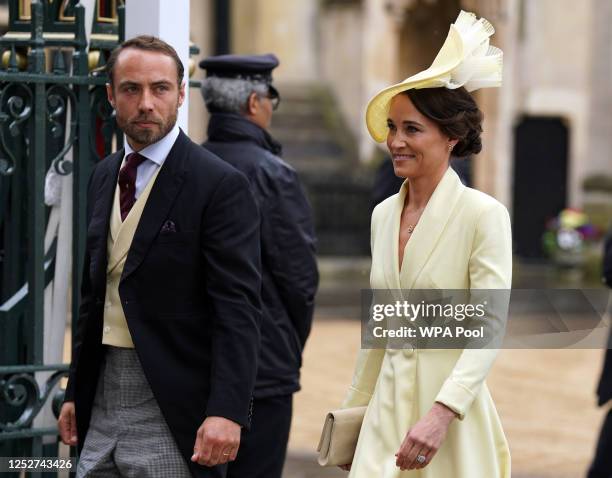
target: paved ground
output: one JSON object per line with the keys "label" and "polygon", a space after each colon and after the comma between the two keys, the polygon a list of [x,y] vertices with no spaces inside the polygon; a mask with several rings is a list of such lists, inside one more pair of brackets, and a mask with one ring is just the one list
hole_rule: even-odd
{"label": "paved ground", "polygon": [[[583,476],[592,453],[603,412],[595,407],[594,391],[601,364],[601,350],[502,350],[492,370],[488,382],[499,412],[511,447],[513,462],[513,478],[575,478]],[[289,455],[284,478],[329,478],[347,476],[343,471],[322,469],[315,464],[315,451],[325,412],[339,405],[350,381],[355,355],[359,345],[359,322],[336,317],[323,313],[317,319],[305,351],[302,382],[303,390],[296,395],[294,419],[290,441]]]}
{"label": "paved ground", "polygon": [[[513,478],[583,478],[591,456],[604,412],[595,407],[594,390],[601,366],[602,354],[601,350],[504,350],[500,354],[490,374],[488,382],[504,426],[511,447],[513,466]],[[354,361],[360,342],[359,321],[346,319],[358,315],[358,311],[350,308],[341,309],[340,305],[359,303],[359,289],[367,286],[369,263],[367,259],[351,258],[345,260],[323,261],[320,265],[324,282],[317,299],[318,308],[312,334],[305,350],[302,377],[303,390],[296,395],[294,417],[284,478],[326,478],[347,477],[346,473],[338,469],[322,469],[316,464],[315,451],[326,411],[339,407],[351,378]],[[523,280],[517,287],[553,287],[537,268],[531,285]],[[66,361],[69,353],[66,349]]]}
{"label": "paved ground", "polygon": [[[600,350],[502,350],[496,362],[488,381],[511,447],[513,466],[513,478],[583,478],[594,447],[603,412],[595,407],[594,392],[603,357]],[[348,475],[338,469],[322,469],[316,464],[315,451],[326,411],[338,407],[350,382],[355,357],[360,341],[359,321],[342,318],[352,313],[349,309],[338,315],[338,309],[328,310],[320,309],[314,324],[312,334],[306,347],[302,372],[302,391],[295,396],[295,411],[284,478],[340,478]]]}

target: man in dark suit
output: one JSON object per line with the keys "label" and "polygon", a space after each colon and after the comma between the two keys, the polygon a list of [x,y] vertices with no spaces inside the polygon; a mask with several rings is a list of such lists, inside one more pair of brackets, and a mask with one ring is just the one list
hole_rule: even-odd
{"label": "man in dark suit", "polygon": [[[594,458],[588,473],[588,478],[608,478],[612,477],[612,409],[609,409],[602,426]],[[603,406],[612,400],[612,331],[608,340],[603,369],[597,391],[599,406]],[[612,288],[612,229],[608,234],[604,244],[603,273],[603,281],[608,287]]]}
{"label": "man in dark suit", "polygon": [[251,429],[243,433],[241,446],[236,460],[228,465],[228,478],[281,478],[292,416],[292,395],[300,389],[300,370],[303,349],[311,328],[318,277],[312,212],[295,170],[281,159],[281,146],[268,132],[274,110],[281,99],[272,82],[272,71],[279,63],[276,57],[271,55],[225,55],[209,57],[199,64],[208,74],[201,87],[207,108],[211,114],[208,127],[208,140],[203,146],[245,174],[249,179],[261,216],[262,278],[262,343],[254,395],[254,409]]}
{"label": "man in dark suit", "polygon": [[184,99],[183,65],[172,47],[155,37],[142,36],[127,41],[114,51],[107,64],[109,101],[115,109],[117,121],[127,138],[126,147],[97,164],[91,177],[88,194],[88,230],[81,305],[65,402],[58,423],[63,442],[77,446],[81,455],[76,476],[224,477],[228,461],[235,459],[239,447],[241,428],[248,425],[259,345],[261,271],[258,212],[245,176],[189,139],[176,125],[177,112]]}

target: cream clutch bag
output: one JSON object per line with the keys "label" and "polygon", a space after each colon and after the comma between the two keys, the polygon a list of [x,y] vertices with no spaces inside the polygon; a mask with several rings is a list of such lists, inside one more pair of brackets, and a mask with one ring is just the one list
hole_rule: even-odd
{"label": "cream clutch bag", "polygon": [[361,427],[367,407],[363,406],[332,411],[327,414],[319,444],[317,450],[319,452],[318,463],[322,466],[335,466],[348,464],[352,463]]}

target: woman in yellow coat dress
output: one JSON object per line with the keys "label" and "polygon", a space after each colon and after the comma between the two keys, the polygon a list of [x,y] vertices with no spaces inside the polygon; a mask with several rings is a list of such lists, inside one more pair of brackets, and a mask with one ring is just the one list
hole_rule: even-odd
{"label": "woman in yellow coat dress", "polygon": [[[372,254],[371,289],[510,289],[512,261],[510,220],[506,208],[492,197],[463,185],[448,163],[451,152],[463,156],[479,153],[482,115],[468,91],[479,87],[499,85],[501,80],[501,51],[487,44],[493,29],[487,21],[463,11],[451,28],[445,44],[429,69],[382,91],[370,102],[366,118],[369,130],[376,141],[387,141],[396,175],[406,178],[399,192],[377,206],[372,215],[371,250]],[[497,353],[494,349],[405,349],[360,350],[353,380],[343,407],[368,406],[352,464],[342,468],[350,469],[350,478],[510,478],[510,457],[508,445],[485,380]]]}

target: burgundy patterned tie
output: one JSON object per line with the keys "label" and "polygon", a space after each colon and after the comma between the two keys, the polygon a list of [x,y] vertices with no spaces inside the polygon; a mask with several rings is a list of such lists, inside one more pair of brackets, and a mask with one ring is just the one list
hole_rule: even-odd
{"label": "burgundy patterned tie", "polygon": [[128,154],[126,163],[119,173],[118,179],[120,190],[120,208],[122,221],[124,221],[136,201],[135,194],[136,188],[135,186],[138,166],[147,159],[147,158],[136,152]]}

